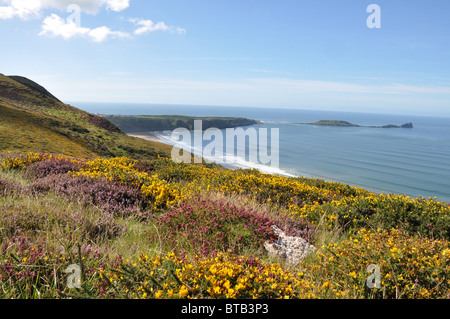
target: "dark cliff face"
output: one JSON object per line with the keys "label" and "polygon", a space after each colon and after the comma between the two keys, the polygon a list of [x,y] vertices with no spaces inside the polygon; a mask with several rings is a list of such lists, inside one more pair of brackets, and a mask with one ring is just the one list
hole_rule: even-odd
{"label": "dark cliff face", "polygon": [[403,128],[413,128],[413,124],[410,122],[405,124],[404,124],[399,127]]}
{"label": "dark cliff face", "polygon": [[398,125],[388,124],[381,127],[382,128],[413,128],[413,124],[410,122],[407,123],[402,125]]}
{"label": "dark cliff face", "polygon": [[106,119],[113,123],[122,130],[127,133],[131,133],[147,131],[155,131],[172,130],[178,128],[185,128],[190,130],[194,130],[194,120],[202,120],[202,129],[205,130],[209,128],[214,128],[223,129],[260,124],[259,121],[243,118],[198,117],[180,116],[175,115],[165,116],[150,115],[146,116],[133,116],[111,115],[103,115]]}

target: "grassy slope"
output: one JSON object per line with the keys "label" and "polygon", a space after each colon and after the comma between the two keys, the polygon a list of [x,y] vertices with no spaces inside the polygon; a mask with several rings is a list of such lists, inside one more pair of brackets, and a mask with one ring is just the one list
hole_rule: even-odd
{"label": "grassy slope", "polygon": [[0,74],[0,150],[12,149],[27,151],[37,151],[57,153],[74,156],[129,156],[137,158],[160,155],[165,156],[170,153],[170,148],[163,144],[131,137],[125,134],[113,124],[98,116],[88,113],[69,105],[62,103],[37,83],[22,77],[8,77]]}
{"label": "grassy slope", "polygon": [[84,155],[88,157],[97,156],[93,149],[89,148],[83,140],[68,137],[61,134],[53,129],[54,123],[61,123],[59,119],[40,114],[36,114],[5,105],[0,104],[0,115],[1,119],[0,126],[0,144],[2,149],[14,149],[27,150],[37,152],[60,153],[72,156]]}

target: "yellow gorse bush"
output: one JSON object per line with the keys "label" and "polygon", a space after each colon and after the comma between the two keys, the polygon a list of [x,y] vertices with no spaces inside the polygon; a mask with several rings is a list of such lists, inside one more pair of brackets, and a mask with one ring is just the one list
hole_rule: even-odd
{"label": "yellow gorse bush", "polygon": [[101,158],[95,159],[91,161],[86,162],[87,168],[83,169],[83,168],[79,171],[74,173],[74,176],[81,175],[90,177],[95,178],[102,177],[111,180],[115,180],[119,181],[123,183],[127,182],[131,182],[135,185],[139,185],[139,183],[143,183],[148,174],[139,172],[134,169],[135,161],[130,159],[126,157],[121,157],[119,158],[113,158],[109,159]]}
{"label": "yellow gorse bush", "polygon": [[93,178],[104,178],[111,181],[114,180],[123,183],[129,183],[139,188],[141,192],[148,200],[152,205],[154,209],[158,209],[174,205],[182,199],[181,193],[176,185],[170,185],[166,181],[159,179],[158,174],[150,174],[138,171],[135,167],[136,161],[126,157],[108,159],[100,158],[87,162],[87,168],[83,168],[79,171],[73,173],[73,176],[87,176]]}
{"label": "yellow gorse bush", "polygon": [[[445,240],[435,240],[408,235],[404,232],[397,229],[378,231],[370,231],[363,228],[355,235],[337,244],[330,244],[322,248],[318,254],[319,262],[313,265],[309,265],[305,271],[317,279],[321,278],[331,283],[326,297],[335,297],[343,293],[352,298],[447,298],[450,294],[450,259],[448,255],[450,244]],[[373,290],[367,288],[366,281],[369,275],[366,268],[372,264],[380,266],[381,287]]]}
{"label": "yellow gorse bush", "polygon": [[436,233],[439,237],[448,236],[448,227],[450,220],[450,207],[447,203],[439,202],[432,198],[426,199],[413,199],[405,195],[383,194],[369,194],[371,195],[350,196],[320,204],[316,202],[299,207],[291,207],[290,212],[292,216],[306,219],[314,223],[321,223],[327,228],[339,227],[359,229],[370,224],[372,227],[377,228],[377,223],[382,223],[388,228],[403,226],[412,232],[419,232],[426,235]]}
{"label": "yellow gorse bush", "polygon": [[145,184],[141,186],[141,193],[149,199],[154,204],[154,208],[159,208],[168,206],[172,206],[181,200],[182,196],[180,191],[176,188],[170,187],[167,182],[159,179],[157,173],[151,176],[152,180],[151,183]]}
{"label": "yellow gorse bush", "polygon": [[247,171],[243,170],[235,170],[215,168],[211,168],[200,165],[178,164],[173,163],[170,159],[162,159],[164,166],[159,173],[162,177],[172,178],[175,177],[180,178],[186,181],[191,181],[194,188],[217,192],[223,192],[231,194],[248,194],[262,201],[270,200],[270,202],[281,204],[294,203],[303,204],[303,202],[309,202],[330,200],[338,195],[333,191],[309,185],[299,180],[277,175],[263,174],[256,170]]}
{"label": "yellow gorse bush", "polygon": [[[317,262],[298,265],[295,269],[287,270],[277,263],[269,263],[250,256],[237,256],[221,252],[217,256],[189,261],[180,258],[173,253],[151,257],[142,255],[138,262],[125,261],[117,269],[101,272],[102,279],[106,279],[116,290],[126,291],[127,297],[141,298],[303,298],[446,298],[450,293],[449,260],[450,248],[449,241],[412,237],[401,231],[393,229],[389,231],[370,231],[362,228],[357,234],[339,243],[332,243],[321,248],[317,255]],[[378,265],[380,269],[381,287],[369,289],[366,282],[370,274],[366,269],[373,264]]]}
{"label": "yellow gorse bush", "polygon": [[159,299],[174,298],[260,298],[314,298],[314,285],[304,279],[302,274],[297,274],[285,270],[278,264],[266,263],[254,257],[234,256],[221,252],[217,256],[192,262],[184,261],[171,252],[166,255],[152,257],[142,256],[137,263],[127,261],[123,263],[119,269],[101,272],[100,276],[117,289],[125,291],[128,297],[139,298],[155,298]]}
{"label": "yellow gorse bush", "polygon": [[[67,160],[71,162],[78,163],[82,163],[82,161],[77,159],[62,155],[57,155],[42,153],[27,152],[27,153],[16,155],[18,156],[12,155],[8,155],[4,156],[0,163],[0,167],[4,169],[21,169],[25,168],[31,164],[51,160]],[[7,153],[13,153],[11,152],[4,152]]]}

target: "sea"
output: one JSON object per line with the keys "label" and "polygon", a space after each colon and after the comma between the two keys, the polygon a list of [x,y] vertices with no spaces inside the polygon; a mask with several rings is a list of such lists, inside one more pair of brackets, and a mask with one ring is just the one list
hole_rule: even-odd
{"label": "sea", "polygon": [[[89,112],[101,114],[142,115],[177,115],[231,117],[244,117],[261,121],[261,125],[254,125],[255,129],[267,128],[269,133],[278,128],[279,136],[279,164],[275,167],[264,165],[256,161],[250,162],[248,157],[235,160],[234,167],[255,168],[265,173],[318,178],[364,188],[379,193],[404,194],[413,198],[422,197],[436,197],[437,200],[450,203],[450,118],[419,116],[406,114],[400,115],[353,112],[321,111],[277,108],[178,105],[74,102],[72,105]],[[321,120],[341,120],[360,125],[360,127],[345,127],[306,125]],[[154,132],[161,142],[173,144],[170,131]],[[409,122],[413,123],[413,129],[399,128],[375,128],[363,126],[381,126],[387,124],[401,125]]]}

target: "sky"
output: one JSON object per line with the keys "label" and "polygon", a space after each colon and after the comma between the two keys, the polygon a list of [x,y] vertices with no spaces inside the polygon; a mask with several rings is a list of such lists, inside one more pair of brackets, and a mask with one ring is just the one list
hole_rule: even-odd
{"label": "sky", "polygon": [[7,75],[22,75],[36,81],[64,102],[76,105],[80,102],[174,104],[266,107],[444,116],[450,116],[450,0],[417,0],[309,0],[10,0],[0,0],[0,73]]}

